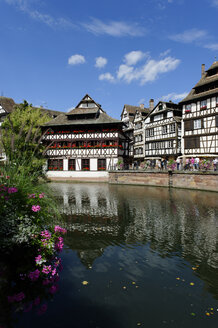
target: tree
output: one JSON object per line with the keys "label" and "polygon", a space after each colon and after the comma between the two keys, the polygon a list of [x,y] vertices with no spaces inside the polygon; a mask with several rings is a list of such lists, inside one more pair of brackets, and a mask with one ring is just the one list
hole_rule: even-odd
{"label": "tree", "polygon": [[7,162],[10,166],[16,166],[17,172],[18,174],[22,170],[26,170],[27,175],[31,175],[38,176],[42,175],[42,170],[45,160],[43,154],[45,147],[42,143],[43,136],[47,131],[42,134],[41,126],[52,118],[40,108],[35,108],[25,100],[22,104],[18,105],[12,113],[8,115],[1,127],[2,129],[2,142],[5,153],[6,154]]}

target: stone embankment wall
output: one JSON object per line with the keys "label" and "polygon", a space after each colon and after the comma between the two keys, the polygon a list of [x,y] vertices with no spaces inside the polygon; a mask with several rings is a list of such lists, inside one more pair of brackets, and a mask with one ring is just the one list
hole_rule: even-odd
{"label": "stone embankment wall", "polygon": [[114,184],[127,184],[142,185],[155,186],[175,188],[194,189],[201,190],[214,191],[218,192],[218,174],[215,172],[182,172],[178,171],[172,172],[173,171],[165,172],[157,172],[127,171],[109,171],[109,183]]}

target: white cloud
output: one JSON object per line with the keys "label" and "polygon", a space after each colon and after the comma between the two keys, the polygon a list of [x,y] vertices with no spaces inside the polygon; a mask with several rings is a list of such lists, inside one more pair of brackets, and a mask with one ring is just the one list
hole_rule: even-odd
{"label": "white cloud", "polygon": [[169,36],[169,40],[170,39],[174,41],[185,43],[192,43],[192,42],[201,40],[206,38],[208,35],[207,31],[203,30],[198,30],[200,29],[192,28],[194,29],[187,30],[182,33],[178,34],[176,34]]}
{"label": "white cloud", "polygon": [[28,0],[4,0],[7,4],[12,5],[19,9],[21,11],[28,15],[33,19],[37,21],[39,21],[47,25],[52,28],[75,28],[76,26],[70,21],[62,17],[56,18],[53,17],[49,14],[42,13],[37,10],[35,10],[31,9],[30,4],[34,1]]}
{"label": "white cloud", "polygon": [[148,53],[144,53],[141,51],[132,51],[130,52],[124,56],[124,60],[127,66],[128,65],[134,65],[145,57],[148,56]]}
{"label": "white cloud", "polygon": [[176,69],[180,62],[180,60],[169,56],[165,58],[160,60],[148,59],[146,63],[142,66],[138,68],[134,68],[133,66],[124,65],[124,64],[120,65],[120,66],[117,72],[117,78],[126,82],[127,83],[129,83],[135,80],[139,81],[140,84],[143,85],[148,82],[151,82],[155,80],[162,74],[173,70]]}
{"label": "white cloud", "polygon": [[101,20],[93,18],[91,23],[83,23],[82,26],[86,28],[86,30],[96,35],[104,35],[104,34],[117,37],[126,36],[141,36],[145,34],[145,30],[144,29],[137,26],[136,24],[132,25],[119,21],[112,21],[108,23],[102,22]]}
{"label": "white cloud", "polygon": [[171,51],[171,49],[167,49],[167,50],[159,54],[161,55],[158,56],[162,57],[166,57]]}
{"label": "white cloud", "polygon": [[208,44],[203,47],[205,48],[216,51],[218,50],[218,43],[211,43],[213,44]]}
{"label": "white cloud", "polygon": [[112,74],[110,73],[106,73],[99,75],[99,80],[102,80],[100,81],[105,80],[106,80],[110,82],[115,82],[115,80]]}
{"label": "white cloud", "polygon": [[99,56],[101,57],[97,57],[96,60],[95,67],[99,68],[103,68],[107,63],[107,59],[103,57]]}
{"label": "white cloud", "polygon": [[176,94],[178,93],[171,93],[167,95],[161,97],[161,100],[166,101],[173,100],[171,101],[176,101],[184,99],[188,94],[188,92],[183,92],[185,93]]}
{"label": "white cloud", "polygon": [[85,57],[81,55],[77,54],[75,54],[68,58],[68,64],[71,65],[76,65],[85,63]]}

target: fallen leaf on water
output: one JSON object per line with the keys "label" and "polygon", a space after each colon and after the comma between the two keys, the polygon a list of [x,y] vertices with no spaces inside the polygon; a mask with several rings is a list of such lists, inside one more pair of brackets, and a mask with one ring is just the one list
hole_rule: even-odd
{"label": "fallen leaf on water", "polygon": [[132,284],[136,284],[137,283],[133,281]]}
{"label": "fallen leaf on water", "polygon": [[121,287],[124,289],[126,289],[126,286]]}
{"label": "fallen leaf on water", "polygon": [[211,308],[212,311],[215,309]]}
{"label": "fallen leaf on water", "polygon": [[192,312],[191,314],[192,316],[196,316],[196,314]]}
{"label": "fallen leaf on water", "polygon": [[192,286],[195,284],[192,282],[189,284]]}
{"label": "fallen leaf on water", "polygon": [[140,287],[136,285],[135,287],[137,288]]}
{"label": "fallen leaf on water", "polygon": [[197,267],[192,267],[192,270],[197,270]]}
{"label": "fallen leaf on water", "polygon": [[141,326],[141,323],[139,322],[138,321],[137,326]]}
{"label": "fallen leaf on water", "polygon": [[178,277],[175,279],[180,280],[180,278]]}
{"label": "fallen leaf on water", "polygon": [[210,313],[208,312],[204,313],[208,316],[210,316]]}
{"label": "fallen leaf on water", "polygon": [[87,285],[88,283],[88,281],[83,281],[82,283],[83,285]]}

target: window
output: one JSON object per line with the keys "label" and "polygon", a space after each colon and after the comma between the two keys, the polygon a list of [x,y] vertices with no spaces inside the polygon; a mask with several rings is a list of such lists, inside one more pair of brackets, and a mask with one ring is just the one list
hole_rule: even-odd
{"label": "window", "polygon": [[215,122],[217,128],[218,126],[218,115],[215,116]]}
{"label": "window", "polygon": [[146,137],[149,137],[154,136],[154,129],[153,128],[151,129],[147,129],[146,132]]}
{"label": "window", "polygon": [[193,130],[193,120],[188,120],[190,121],[185,121],[184,124],[184,130],[187,131]]}
{"label": "window", "polygon": [[191,104],[187,104],[185,107],[185,113],[190,113],[191,111]]}
{"label": "window", "polygon": [[163,109],[163,105],[161,103],[158,108],[159,112],[160,111]]}
{"label": "window", "polygon": [[169,127],[170,133],[174,133],[175,131],[175,122],[174,124],[170,124]]}
{"label": "window", "polygon": [[200,148],[200,137],[192,137],[188,138],[185,138],[185,148],[188,149]]}
{"label": "window", "polygon": [[200,109],[206,109],[207,107],[207,102],[208,101],[204,100],[200,102]]}
{"label": "window", "polygon": [[75,171],[76,167],[75,169],[75,159],[69,159],[68,164],[68,170],[71,171]]}
{"label": "window", "polygon": [[162,134],[167,134],[168,126],[166,125],[162,127]]}
{"label": "window", "polygon": [[82,159],[82,171],[89,171],[90,169],[90,160],[88,159]]}
{"label": "window", "polygon": [[201,122],[202,124],[202,120],[200,119],[196,120],[194,120],[194,129],[200,129],[202,126]]}
{"label": "window", "polygon": [[139,154],[143,154],[143,148],[141,146],[139,149]]}
{"label": "window", "polygon": [[142,128],[142,124],[143,123],[139,122],[135,124],[135,129],[141,129]]}
{"label": "window", "polygon": [[171,140],[167,142],[167,148],[172,148],[173,146],[173,141]]}
{"label": "window", "polygon": [[62,171],[63,169],[63,159],[49,159],[48,162],[48,170]]}
{"label": "window", "polygon": [[154,117],[154,121],[162,120],[163,118],[163,114],[158,114],[160,115],[155,115]]}
{"label": "window", "polygon": [[218,97],[216,97],[216,106],[218,106]]}
{"label": "window", "polygon": [[147,142],[145,145],[145,150],[149,150],[149,144]]}
{"label": "window", "polygon": [[105,171],[106,169],[106,159],[98,159],[98,171]]}

